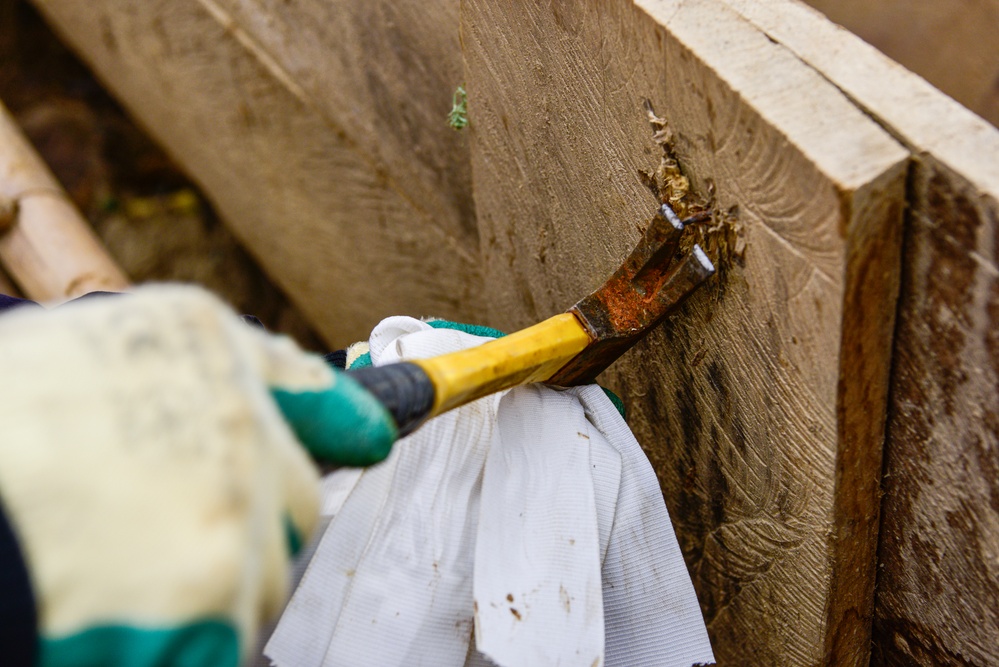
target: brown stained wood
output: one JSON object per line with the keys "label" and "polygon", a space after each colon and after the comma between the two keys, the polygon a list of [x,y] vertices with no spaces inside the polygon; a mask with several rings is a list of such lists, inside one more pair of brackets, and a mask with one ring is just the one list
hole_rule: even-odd
{"label": "brown stained wood", "polygon": [[891,413],[886,454],[874,640],[876,664],[999,665],[999,269],[999,199],[982,193],[932,158],[924,158],[915,168],[892,382]]}
{"label": "brown stained wood", "polygon": [[690,177],[695,196],[706,197],[713,181],[718,211],[734,210],[742,227],[743,257],[728,259],[720,279],[693,297],[681,312],[615,366],[604,380],[624,395],[631,425],[656,468],[706,617],[719,664],[789,665],[864,664],[869,653],[877,509],[890,338],[893,325],[907,153],[811,69],[718,2],[559,2],[513,7],[484,0],[466,0],[462,15],[471,129],[474,190],[493,325],[513,329],[563,309],[599,284],[622,260],[657,205],[637,174],[655,169],[661,158],[641,104],[646,97],[676,133],[676,154]]}
{"label": "brown stained wood", "polygon": [[41,301],[61,302],[93,291],[122,291],[128,288],[128,279],[103,247],[85,219],[81,215],[23,134],[6,108],[0,103],[0,262],[28,297]]}
{"label": "brown stained wood", "polygon": [[907,197],[909,210],[894,357],[884,484],[875,625],[875,662],[879,664],[999,664],[999,356],[999,150],[999,132],[850,34],[837,29],[798,3],[776,0],[766,3],[729,0],[730,4],[838,86],[914,154]]}
{"label": "brown stained wood", "polygon": [[[409,152],[394,154],[388,146],[379,155],[370,150],[372,137],[358,135],[349,121],[333,115],[336,109],[318,100],[332,97],[350,98],[354,81],[297,82],[273,55],[219,3],[193,0],[78,3],[72,0],[38,2],[39,9],[151,132],[203,187],[231,228],[332,345],[363,338],[380,317],[390,314],[433,315],[475,321],[481,293],[474,238],[466,229],[467,204],[456,203],[465,195],[442,193],[435,199],[424,195],[430,170]],[[354,53],[324,44],[308,54],[318,69],[331,60],[345,60],[343,67],[362,77],[367,60],[351,61]],[[444,96],[413,86],[409,106],[400,105],[396,112],[413,115],[411,109],[429,103],[439,110],[442,124],[450,103],[450,90]],[[448,22],[441,19],[436,28],[446,35]],[[376,131],[397,131],[383,121]],[[391,109],[368,109],[387,118]],[[435,14],[435,3],[426,3],[425,12]],[[322,26],[335,35],[337,23]],[[406,44],[395,45],[404,54]]]}
{"label": "brown stained wood", "polygon": [[16,2],[6,0],[0,3],[0,26],[5,26],[0,32],[0,59],[7,59],[12,57],[15,52],[19,37],[18,30],[12,26],[16,26],[16,10],[17,6]]}

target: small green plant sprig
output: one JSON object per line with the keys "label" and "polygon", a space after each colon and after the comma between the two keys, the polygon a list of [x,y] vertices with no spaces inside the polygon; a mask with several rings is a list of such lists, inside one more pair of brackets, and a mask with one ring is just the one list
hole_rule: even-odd
{"label": "small green plant sprig", "polygon": [[448,125],[453,129],[457,131],[464,129],[468,124],[467,99],[467,95],[463,85],[459,85],[453,95],[453,106],[447,117]]}

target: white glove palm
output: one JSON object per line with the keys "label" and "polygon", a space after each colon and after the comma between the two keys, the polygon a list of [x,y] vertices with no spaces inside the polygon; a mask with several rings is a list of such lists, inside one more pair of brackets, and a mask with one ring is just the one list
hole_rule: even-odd
{"label": "white glove palm", "polygon": [[317,517],[317,473],[269,394],[271,385],[303,390],[329,386],[332,374],[319,357],[303,354],[289,341],[251,329],[211,295],[195,288],[153,287],[126,296],[64,306],[54,311],[12,313],[0,319],[0,492],[27,559],[39,607],[42,665],[235,665],[250,646],[258,623],[278,610],[286,592],[289,528],[301,538],[311,533]]}

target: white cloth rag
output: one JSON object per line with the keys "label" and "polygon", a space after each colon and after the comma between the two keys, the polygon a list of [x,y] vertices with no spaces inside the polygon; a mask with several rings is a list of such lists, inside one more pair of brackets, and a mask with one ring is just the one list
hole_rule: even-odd
{"label": "white cloth rag", "polygon": [[[266,647],[265,653],[278,667],[454,667],[548,665],[591,667],[687,667],[714,662],[704,622],[652,467],[613,404],[596,385],[563,390],[535,384],[490,396],[431,420],[414,434],[398,442],[387,461],[364,470],[340,470],[327,479],[324,514],[332,517],[306,571]],[[488,339],[449,329],[436,329],[414,318],[394,317],[382,321],[370,335],[371,358],[375,365],[431,356],[479,345]]]}

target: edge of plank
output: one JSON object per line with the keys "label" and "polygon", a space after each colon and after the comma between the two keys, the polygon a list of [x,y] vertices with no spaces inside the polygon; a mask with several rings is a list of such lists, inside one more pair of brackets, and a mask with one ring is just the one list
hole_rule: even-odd
{"label": "edge of plank", "polygon": [[[816,90],[811,76],[823,77],[813,68],[791,66],[791,61],[801,61],[799,54],[779,41],[771,38],[753,22],[721,0],[634,0],[636,5],[698,53],[705,63],[722,73],[729,85],[741,95],[770,123],[781,130],[807,157],[846,189],[856,189],[876,179],[883,173],[908,158],[908,150],[853,103],[847,95],[827,94],[821,99],[796,93],[800,89]],[[726,48],[729,34],[748,34],[747,30],[733,30],[738,22],[759,33],[759,40],[768,39],[783,48],[771,49],[773,59],[764,68],[758,61],[733,58]],[[851,121],[855,140],[846,144],[838,140],[840,134],[828,125]],[[795,80],[772,77],[772,68],[796,74]],[[840,89],[834,84],[829,90]]]}
{"label": "edge of plank", "polygon": [[964,176],[971,184],[994,197],[999,196],[999,130],[933,86],[923,78],[903,67],[854,34],[831,21],[818,11],[796,0],[722,0],[730,7],[774,40],[782,44],[826,78],[901,143],[916,152],[932,153],[936,158]]}

